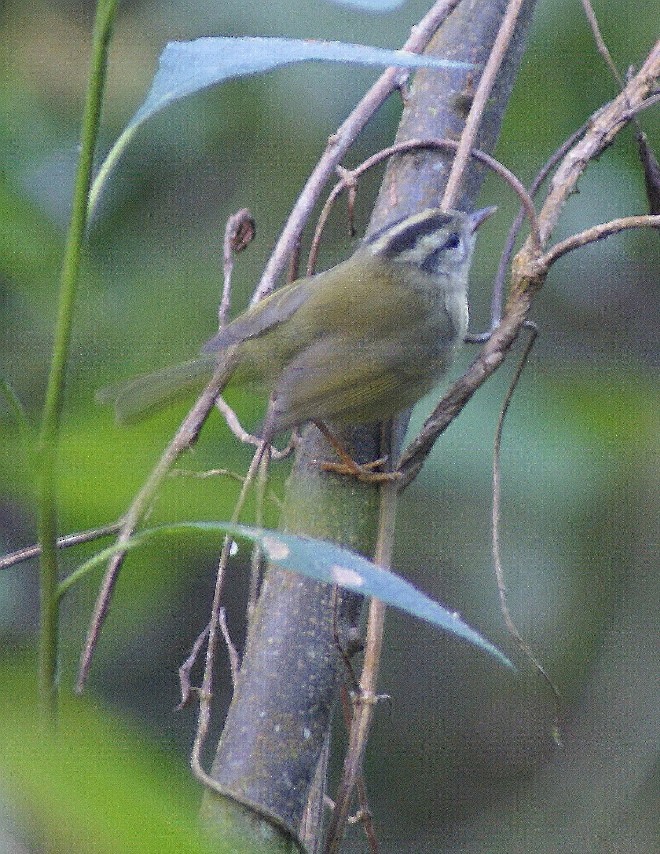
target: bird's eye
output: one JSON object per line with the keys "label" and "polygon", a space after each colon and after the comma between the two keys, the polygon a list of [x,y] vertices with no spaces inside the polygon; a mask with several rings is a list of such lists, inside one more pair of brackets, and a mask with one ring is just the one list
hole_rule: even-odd
{"label": "bird's eye", "polygon": [[452,233],[448,238],[445,244],[445,249],[455,249],[459,247],[460,243],[460,237],[458,233]]}

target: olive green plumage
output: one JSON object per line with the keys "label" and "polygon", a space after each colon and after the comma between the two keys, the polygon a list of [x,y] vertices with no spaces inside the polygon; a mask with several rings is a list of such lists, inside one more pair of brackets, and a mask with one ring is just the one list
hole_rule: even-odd
{"label": "olive green plumage", "polygon": [[203,347],[203,357],[100,392],[100,400],[114,402],[119,421],[131,421],[179,396],[182,390],[199,387],[231,349],[238,363],[229,384],[259,382],[274,396],[268,424],[273,435],[312,419],[344,424],[372,422],[389,417],[412,405],[438,382],[447,370],[456,347],[466,334],[468,317],[467,298],[468,273],[476,229],[493,210],[487,209],[471,214],[431,209],[392,224],[364,241],[350,258],[325,272],[286,285],[232,321]]}

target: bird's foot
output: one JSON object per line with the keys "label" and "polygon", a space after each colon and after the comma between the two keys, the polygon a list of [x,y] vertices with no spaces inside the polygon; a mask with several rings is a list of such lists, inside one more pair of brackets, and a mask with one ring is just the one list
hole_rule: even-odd
{"label": "bird's foot", "polygon": [[398,472],[386,471],[376,471],[385,465],[388,459],[386,456],[373,461],[361,464],[355,461],[339,439],[328,427],[324,422],[315,419],[314,423],[323,434],[336,453],[339,458],[340,462],[325,461],[320,464],[321,470],[345,476],[353,477],[361,482],[371,484],[380,484],[398,480],[401,476]]}
{"label": "bird's foot", "polygon": [[401,476],[399,472],[377,471],[376,469],[383,466],[387,461],[387,456],[364,464],[359,464],[348,455],[345,456],[341,455],[341,462],[331,462],[327,461],[321,463],[321,470],[345,476],[353,477],[361,482],[371,484],[381,484],[398,480]]}

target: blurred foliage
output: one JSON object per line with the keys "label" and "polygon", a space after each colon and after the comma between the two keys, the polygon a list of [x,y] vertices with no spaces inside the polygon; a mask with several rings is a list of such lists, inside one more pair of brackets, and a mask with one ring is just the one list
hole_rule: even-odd
{"label": "blurred foliage", "polygon": [[[658,391],[656,378],[658,234],[630,232],[561,259],[534,308],[542,333],[505,425],[503,460],[503,547],[512,612],[564,693],[565,751],[553,754],[551,699],[521,658],[521,678],[512,678],[449,639],[392,613],[383,688],[394,697],[392,712],[379,715],[371,748],[370,795],[389,851],[436,851],[441,833],[444,851],[650,851],[656,742],[652,641],[658,626],[650,605],[656,598]],[[216,325],[224,221],[238,207],[249,206],[257,221],[257,239],[235,266],[234,312],[244,306],[286,214],[330,134],[376,75],[374,71],[309,66],[234,83],[175,106],[142,128],[119,167],[88,241],[69,376],[60,504],[62,532],[103,524],[121,513],[179,422],[183,407],[123,431],[93,401],[97,387],[194,354]],[[7,0],[0,14],[0,59],[8,84],[0,89],[0,371],[12,384],[33,422],[38,420],[50,353],[55,295],[89,49],[92,4],[77,0],[24,3]],[[137,718],[183,769],[193,726],[192,712],[171,714],[177,700],[176,670],[206,620],[215,557],[211,545],[185,538],[131,555],[122,576],[89,690],[119,714]],[[491,448],[497,414],[512,368],[506,365],[444,436],[418,482],[403,495],[396,568],[514,655],[515,647],[502,628],[489,554]],[[277,0],[264,4],[132,0],[123,4],[112,49],[103,132],[106,151],[142,100],[166,40],[213,34],[279,35],[339,39],[396,48],[429,2],[410,2],[386,16],[372,16],[318,0]],[[525,180],[616,88],[595,48],[578,0],[542,2],[496,155]],[[558,237],[597,221],[647,209],[633,135],[627,130],[583,179],[565,214]],[[0,399],[0,542],[4,552],[34,540],[32,464],[20,441],[11,409]],[[30,669],[17,650],[31,647],[36,605],[33,565],[5,572],[0,579],[0,633],[8,669]],[[656,33],[653,4],[602,0],[594,6],[611,53],[622,71],[644,58]],[[230,480],[176,477],[167,482],[151,520],[227,518],[236,491]],[[482,235],[472,279],[473,326],[486,324],[488,284],[516,199],[489,177],[481,201],[501,208]],[[215,417],[183,464],[185,468],[245,470],[250,455]],[[91,582],[68,599],[62,633],[62,687],[67,694],[94,592]],[[351,164],[391,141],[399,115],[399,99],[392,98],[348,158]],[[239,561],[228,583],[227,606],[234,640],[241,642],[247,566]],[[320,262],[326,267],[351,250],[340,202]],[[365,223],[378,179],[375,175],[359,190],[358,228]],[[234,399],[249,426],[259,423],[263,401]],[[658,109],[641,114],[642,125],[657,149]],[[94,550],[90,545],[62,556],[68,572]],[[87,718],[75,725],[93,741],[97,728],[116,725]],[[287,464],[275,466],[273,490],[281,495]],[[229,689],[225,664],[217,699],[226,702]],[[161,781],[173,774],[169,758],[158,773]],[[42,800],[44,792],[25,788],[26,800]],[[433,404],[423,401],[410,431]],[[269,501],[267,522],[274,525],[278,507]],[[1,728],[21,726],[13,712]]]}
{"label": "blurred foliage", "polygon": [[65,700],[61,708],[57,733],[41,731],[33,712],[34,704],[29,673],[35,664],[26,658],[14,662],[13,673],[3,668],[1,708],[3,735],[0,758],[3,782],[30,840],[50,851],[80,851],[113,854],[120,851],[202,854],[212,849],[201,840],[196,820],[196,792],[183,771],[172,759],[149,744],[144,734],[117,721],[88,702]]}

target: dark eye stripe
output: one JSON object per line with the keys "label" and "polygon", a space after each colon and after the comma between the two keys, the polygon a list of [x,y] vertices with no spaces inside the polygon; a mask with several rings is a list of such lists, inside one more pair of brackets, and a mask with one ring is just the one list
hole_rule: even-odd
{"label": "dark eye stripe", "polygon": [[440,257],[443,253],[446,247],[440,246],[424,258],[423,262],[419,265],[421,270],[430,275],[435,275],[437,266]]}
{"label": "dark eye stripe", "polygon": [[448,236],[446,241],[442,244],[434,248],[423,260],[419,265],[422,270],[430,275],[436,274],[438,264],[442,255],[447,250],[457,249],[461,243],[461,239],[459,234],[454,232]]}

